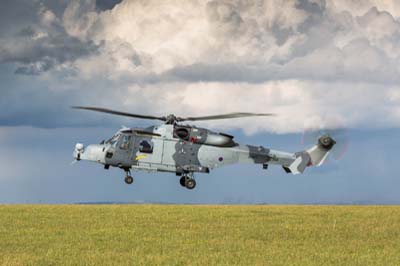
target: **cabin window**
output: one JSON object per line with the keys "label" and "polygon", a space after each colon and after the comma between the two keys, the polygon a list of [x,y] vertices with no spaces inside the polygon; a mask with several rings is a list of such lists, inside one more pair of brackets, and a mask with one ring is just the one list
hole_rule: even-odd
{"label": "cabin window", "polygon": [[139,147],[139,151],[143,153],[152,153],[153,151],[153,145],[151,144],[152,143],[146,140],[144,140],[140,142]]}
{"label": "cabin window", "polygon": [[121,149],[125,150],[129,148],[129,145],[131,140],[131,136],[129,135],[123,135],[121,139],[120,148]]}

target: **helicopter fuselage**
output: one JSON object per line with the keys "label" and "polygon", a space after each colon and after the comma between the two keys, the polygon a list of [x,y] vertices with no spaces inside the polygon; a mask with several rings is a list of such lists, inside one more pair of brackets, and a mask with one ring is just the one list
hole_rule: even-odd
{"label": "helicopter fuselage", "polygon": [[187,125],[169,124],[163,124],[142,129],[126,128],[121,129],[111,138],[98,144],[93,144],[86,147],[81,144],[76,145],[73,155],[76,160],[85,160],[100,163],[107,169],[111,166],[123,169],[127,173],[125,181],[129,184],[134,181],[130,174],[130,170],[138,170],[168,172],[172,172],[182,176],[181,184],[189,188],[190,182],[194,182],[193,174],[197,172],[204,173],[209,173],[212,169],[226,165],[238,163],[248,163],[261,164],[264,170],[271,164],[281,165],[286,172],[295,174],[302,173],[307,166],[320,165],[334,144],[333,140],[328,137],[321,137],[316,145],[307,151],[292,153],[269,149],[261,146],[243,145],[236,143],[230,135],[222,133],[216,133],[206,129]]}
{"label": "helicopter fuselage", "polygon": [[211,169],[235,163],[248,163],[265,164],[279,164],[288,168],[296,158],[295,154],[271,150],[261,146],[241,145],[233,141],[233,136],[222,133],[216,133],[206,129],[191,126],[173,125],[163,124],[165,125],[156,126],[143,129],[121,129],[109,140],[100,144],[89,145],[79,157],[79,160],[85,160],[94,161],[103,164],[108,168],[110,166],[140,170],[172,172],[179,174],[190,172],[201,172],[208,173]]}

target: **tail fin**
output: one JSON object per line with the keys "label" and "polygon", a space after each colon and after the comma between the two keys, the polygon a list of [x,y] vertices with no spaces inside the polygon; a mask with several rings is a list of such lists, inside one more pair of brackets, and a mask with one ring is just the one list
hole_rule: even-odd
{"label": "tail fin", "polygon": [[332,139],[329,135],[324,135],[319,138],[317,144],[311,148],[305,151],[296,154],[296,158],[293,162],[289,167],[289,168],[293,174],[298,174],[303,173],[307,166],[318,166],[322,165],[328,156],[330,151],[336,143],[336,141]]}

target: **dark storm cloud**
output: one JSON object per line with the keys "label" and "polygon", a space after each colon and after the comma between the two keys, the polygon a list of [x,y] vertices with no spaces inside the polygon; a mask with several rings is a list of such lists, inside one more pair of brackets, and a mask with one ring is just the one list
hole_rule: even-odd
{"label": "dark storm cloud", "polygon": [[79,80],[71,81],[62,89],[58,86],[63,85],[44,81],[38,76],[19,76],[15,81],[14,68],[12,65],[0,65],[1,94],[0,99],[0,126],[12,126],[10,127],[29,125],[40,128],[86,127],[107,126],[118,128],[123,124],[128,125],[132,120],[121,117],[117,117],[109,115],[99,115],[95,113],[76,110],[70,108],[71,106],[80,105],[99,105],[112,107],[116,109],[120,109],[116,103],[111,99],[117,95],[121,94],[118,88],[111,90],[112,85],[107,80],[99,78],[97,87],[92,89],[93,81],[87,82]]}
{"label": "dark storm cloud", "polygon": [[36,5],[34,1],[16,0],[3,0],[0,4],[0,38],[14,34],[22,28],[27,27],[29,24],[37,21],[37,14],[32,10],[36,10]]}
{"label": "dark storm cloud", "polygon": [[33,125],[37,125],[41,127],[47,127],[56,125],[61,126],[65,116],[67,105],[72,96],[70,92],[57,92],[48,87],[48,84],[42,84],[38,81],[34,80],[30,77],[20,77],[17,82],[13,78],[13,66],[0,66],[0,77],[2,81],[2,87],[0,101],[1,110],[0,115],[0,124],[8,126]]}
{"label": "dark storm cloud", "polygon": [[96,0],[96,8],[100,11],[108,10],[113,8],[116,5],[122,2],[122,0]]}
{"label": "dark storm cloud", "polygon": [[6,1],[1,3],[0,14],[0,63],[15,63],[18,65],[15,71],[16,74],[36,75],[49,70],[61,64],[68,62],[72,62],[79,58],[95,53],[99,47],[91,41],[84,41],[69,35],[63,27],[57,15],[62,13],[66,6],[66,1],[59,1],[57,5],[54,1],[19,1]]}
{"label": "dark storm cloud", "polygon": [[44,8],[54,13],[56,17],[60,17],[63,13],[69,1],[70,0],[45,0],[41,1],[35,0],[36,1],[28,0],[2,0],[0,3],[0,38],[8,38],[13,36],[22,30],[39,24],[40,20],[39,11]]}
{"label": "dark storm cloud", "polygon": [[18,37],[13,38],[14,45],[11,43],[1,46],[0,47],[0,62],[5,63],[18,63],[21,65],[16,69],[15,73],[20,74],[31,74],[36,75],[49,70],[55,66],[66,62],[70,62],[82,57],[95,53],[99,47],[91,42],[84,42],[74,37],[68,36],[65,32],[51,33],[47,36],[41,37],[35,40],[30,37],[36,33],[31,26],[20,31]]}
{"label": "dark storm cloud", "polygon": [[[174,68],[159,75],[152,74],[134,78],[138,81],[158,83],[156,82],[174,82],[178,81],[195,82],[237,82],[260,83],[277,80],[289,80],[294,79],[323,81],[328,82],[333,82],[337,81],[339,75],[341,81],[354,82],[367,82],[380,84],[397,85],[400,81],[400,77],[395,67],[396,61],[392,61],[391,64],[372,71],[367,70],[358,72],[344,67],[328,61],[322,62],[318,71],[307,67],[308,64],[312,64],[311,60],[303,57],[286,64],[273,64],[254,66],[250,66],[238,64],[196,64]],[[359,48],[358,44],[351,47],[346,47],[345,51],[354,52]],[[332,55],[339,58],[344,56],[341,51],[331,51]],[[377,52],[382,58],[386,58],[388,63],[392,60],[387,59],[384,55]]]}

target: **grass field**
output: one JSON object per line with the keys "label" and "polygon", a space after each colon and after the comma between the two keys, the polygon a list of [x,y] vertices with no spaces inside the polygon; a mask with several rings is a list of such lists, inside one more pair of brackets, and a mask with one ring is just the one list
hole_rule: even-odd
{"label": "grass field", "polygon": [[152,205],[18,205],[14,206],[0,206],[0,265],[250,265],[358,265],[362,266],[391,265],[400,265],[400,207],[379,206],[186,206]]}

